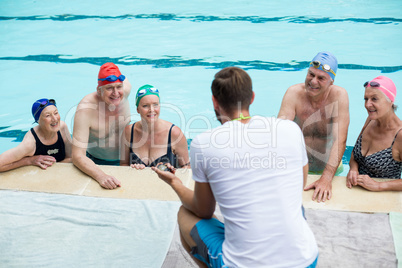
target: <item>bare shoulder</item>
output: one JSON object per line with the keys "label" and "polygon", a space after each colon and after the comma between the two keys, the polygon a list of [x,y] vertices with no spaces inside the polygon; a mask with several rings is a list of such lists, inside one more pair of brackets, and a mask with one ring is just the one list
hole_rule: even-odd
{"label": "bare shoulder", "polygon": [[[394,144],[392,149],[392,153],[395,160],[402,162],[402,130],[399,130],[395,138]],[[399,129],[401,129],[402,127],[402,123],[399,127]]]}
{"label": "bare shoulder", "polygon": [[402,147],[402,122],[400,122],[400,126],[399,124],[398,129],[396,135],[395,143],[397,143],[401,145]]}
{"label": "bare shoulder", "polygon": [[181,138],[183,135],[183,133],[179,127],[175,125],[172,128],[173,123],[160,119],[164,126],[164,127],[168,132],[172,127],[171,132],[171,137],[174,139]]}
{"label": "bare shoulder", "polygon": [[332,85],[331,87],[331,91],[330,96],[331,94],[332,98],[340,99],[341,98],[346,99],[344,98],[348,99],[348,94],[345,88],[336,85]]}
{"label": "bare shoulder", "polygon": [[129,81],[127,77],[123,82],[123,87],[125,100],[126,98],[127,100],[131,92],[132,87],[130,82]]}
{"label": "bare shoulder", "polygon": [[128,136],[131,134],[131,131],[134,124],[128,124],[130,125],[126,125],[124,131],[125,135]]}
{"label": "bare shoulder", "polygon": [[304,85],[303,83],[299,83],[291,86],[288,88],[283,98],[280,109],[278,114],[278,118],[286,119],[290,120],[294,120],[294,119],[296,115],[296,111],[298,106],[305,97],[304,95],[305,89]]}
{"label": "bare shoulder", "polygon": [[81,100],[76,109],[75,118],[75,120],[79,120],[81,121],[86,119],[84,118],[92,118],[98,114],[98,109],[99,103],[96,91],[87,95]]}
{"label": "bare shoulder", "polygon": [[284,101],[286,105],[290,105],[295,108],[297,106],[301,104],[305,99],[307,102],[307,98],[305,88],[305,84],[303,83],[298,83],[300,84],[296,84],[289,87],[285,94],[283,101]]}
{"label": "bare shoulder", "polygon": [[175,125],[172,129],[172,137],[176,139],[176,138],[180,138],[185,136],[184,135],[182,131],[179,127]]}
{"label": "bare shoulder", "polygon": [[98,97],[97,92],[92,92],[84,97],[79,103],[77,109],[77,111],[83,109],[93,109],[98,107],[99,101]]}
{"label": "bare shoulder", "polygon": [[297,96],[303,96],[305,92],[305,87],[304,83],[298,83],[300,84],[296,84],[289,87],[286,92],[286,95]]}
{"label": "bare shoulder", "polygon": [[[35,146],[36,142],[34,137],[30,129],[25,135],[21,143],[22,144],[26,145],[30,144],[34,146]],[[35,129],[34,130],[35,132]]]}
{"label": "bare shoulder", "polygon": [[32,156],[35,152],[36,148],[36,141],[31,131],[29,130],[25,135],[22,141],[16,148],[17,150],[21,150],[26,155]]}

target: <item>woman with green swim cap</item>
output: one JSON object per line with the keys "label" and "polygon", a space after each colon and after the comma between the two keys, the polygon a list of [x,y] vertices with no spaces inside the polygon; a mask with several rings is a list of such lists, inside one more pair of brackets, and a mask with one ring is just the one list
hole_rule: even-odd
{"label": "woman with green swim cap", "polygon": [[134,168],[141,169],[148,167],[155,166],[159,163],[169,163],[174,167],[189,167],[189,159],[187,141],[180,128],[169,122],[159,118],[160,112],[160,103],[159,90],[150,85],[144,85],[137,90],[135,103],[137,107],[137,112],[141,115],[141,120],[125,127],[124,134],[125,139],[121,150],[120,165],[129,165]]}

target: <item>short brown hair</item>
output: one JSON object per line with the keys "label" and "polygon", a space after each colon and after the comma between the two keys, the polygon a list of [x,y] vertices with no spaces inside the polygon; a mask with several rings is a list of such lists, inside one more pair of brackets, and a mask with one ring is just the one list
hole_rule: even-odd
{"label": "short brown hair", "polygon": [[252,99],[253,94],[252,87],[252,82],[250,76],[243,69],[236,67],[227,67],[216,73],[215,78],[212,83],[211,87],[212,93],[215,98],[222,107],[226,112],[230,112],[241,107],[243,109],[248,109]]}

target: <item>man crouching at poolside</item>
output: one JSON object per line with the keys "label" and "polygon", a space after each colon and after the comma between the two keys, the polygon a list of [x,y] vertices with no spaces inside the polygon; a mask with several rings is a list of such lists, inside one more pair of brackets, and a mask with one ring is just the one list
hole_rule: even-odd
{"label": "man crouching at poolside", "polygon": [[74,120],[72,159],[73,163],[82,171],[93,178],[103,187],[107,189],[114,189],[120,186],[120,182],[114,177],[103,172],[96,164],[101,165],[119,165],[119,146],[121,134],[125,127],[130,121],[130,109],[128,99],[131,89],[131,85],[115,64],[111,63],[106,63],[101,66],[98,77],[98,84],[97,91],[85,96],[78,105]]}
{"label": "man crouching at poolside", "polygon": [[320,52],[313,59],[309,66],[305,82],[291,86],[285,93],[279,113],[277,118],[283,118],[295,121],[302,129],[308,154],[309,162],[309,171],[313,174],[319,174],[322,176],[318,180],[306,187],[305,190],[309,190],[315,188],[312,199],[319,202],[329,200],[332,195],[332,180],[335,175],[343,171],[343,166],[340,164],[346,147],[346,143],[349,120],[349,106],[348,95],[345,89],[339,86],[333,85],[338,65],[335,56],[328,52]]}
{"label": "man crouching at poolside", "polygon": [[[254,99],[251,79],[244,70],[234,67],[228,67],[217,73],[211,87],[213,106],[218,119],[222,125],[199,135],[193,139],[190,150],[192,174],[195,181],[194,191],[189,189],[172,173],[153,167],[158,176],[170,185],[178,195],[182,203],[178,216],[178,220],[183,246],[193,255],[200,266],[205,264],[209,267],[316,267],[318,248],[313,234],[302,214],[302,191],[308,171],[308,161],[302,132],[294,122],[273,117],[250,116],[249,107]],[[224,219],[224,223],[212,216],[218,201]]]}

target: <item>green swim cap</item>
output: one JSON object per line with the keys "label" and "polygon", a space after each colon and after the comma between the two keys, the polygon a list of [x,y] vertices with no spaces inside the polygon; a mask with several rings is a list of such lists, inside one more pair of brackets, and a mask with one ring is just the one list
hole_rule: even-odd
{"label": "green swim cap", "polygon": [[140,101],[144,96],[151,95],[156,95],[160,100],[159,94],[159,90],[151,85],[147,85],[149,84],[145,85],[144,85],[139,88],[136,94],[136,106],[138,107]]}

